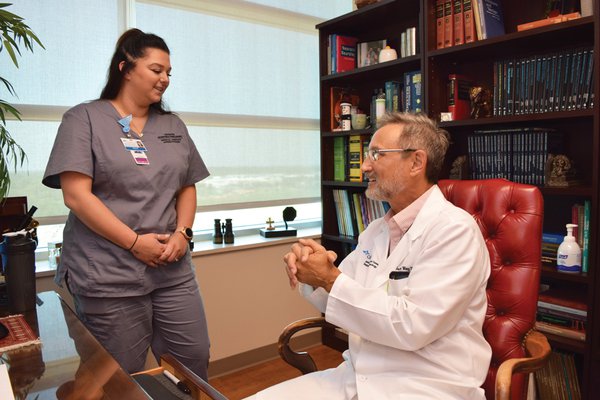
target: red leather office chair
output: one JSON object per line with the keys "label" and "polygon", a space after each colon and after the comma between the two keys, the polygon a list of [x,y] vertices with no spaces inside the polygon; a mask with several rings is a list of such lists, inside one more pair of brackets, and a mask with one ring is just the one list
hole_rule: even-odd
{"label": "red leather office chair", "polygon": [[[491,261],[491,273],[487,287],[488,309],[483,328],[484,334],[492,349],[492,359],[486,380],[483,385],[488,400],[520,400],[526,398],[528,373],[543,367],[550,353],[550,347],[545,336],[533,329],[536,317],[538,290],[541,268],[541,243],[543,216],[543,199],[539,190],[533,186],[515,183],[502,179],[484,180],[443,180],[437,183],[447,199],[455,205],[468,211],[476,220],[486,241]],[[322,318],[312,318],[290,324],[281,335],[279,341],[279,352],[283,359],[305,373],[316,370],[315,364],[307,353],[293,351],[289,346],[289,340],[298,330],[328,325]]]}

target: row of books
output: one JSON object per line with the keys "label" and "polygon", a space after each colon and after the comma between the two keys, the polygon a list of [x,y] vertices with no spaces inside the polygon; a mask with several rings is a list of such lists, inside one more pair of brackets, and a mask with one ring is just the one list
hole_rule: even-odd
{"label": "row of books", "polygon": [[552,129],[532,127],[534,128],[515,128],[492,130],[477,130],[467,137],[469,170],[470,169],[471,179],[504,178],[515,182],[541,186],[546,184],[546,164],[550,154],[555,154],[563,148],[563,134]]}
{"label": "row of books", "polygon": [[328,73],[330,74],[350,71],[356,68],[357,52],[357,44],[358,40],[354,37],[334,34],[328,35],[328,43],[327,47]]}
{"label": "row of books", "polygon": [[368,150],[370,136],[352,135],[337,137],[333,139],[333,155],[334,181],[350,181],[359,182],[363,180],[361,168],[364,153]]}
{"label": "row of books", "polygon": [[505,34],[502,8],[500,0],[436,0],[436,49],[460,45]]}
{"label": "row of books", "polygon": [[389,205],[385,202],[378,201],[367,198],[364,193],[353,192],[343,189],[334,189],[332,192],[335,206],[338,225],[339,234],[344,236],[355,237],[362,233],[373,220],[383,217],[389,208]]}
{"label": "row of books", "polygon": [[[423,107],[422,104],[422,80],[420,71],[412,71],[404,73],[402,82],[396,81],[386,81],[383,88],[375,90],[371,100],[371,115],[375,115],[376,120],[380,118],[384,112],[394,112],[399,111],[416,112],[421,112]],[[377,99],[385,99],[384,107],[377,107]]]}
{"label": "row of books", "polygon": [[[375,89],[370,104],[370,114],[372,121],[386,112],[397,111],[422,112],[423,108],[422,81],[422,75],[420,70],[404,72],[402,82],[396,81],[388,81],[384,83],[384,88]],[[350,87],[330,87],[330,122],[331,131],[341,131],[341,103],[346,102],[358,107],[360,100],[357,90]],[[383,106],[378,113],[377,99],[384,99]]]}
{"label": "row of books", "polygon": [[536,321],[535,326],[537,330],[548,333],[580,341],[585,341],[586,337],[587,313],[587,305],[585,297],[585,292],[572,290],[563,288],[552,288],[547,285],[540,285],[540,292],[538,297]]}
{"label": "row of books", "polygon": [[[583,204],[575,203],[571,208],[571,223],[578,225],[573,230],[573,234],[582,252],[581,265],[583,273],[587,273],[589,268],[589,251],[590,229],[590,224],[591,204],[589,200],[585,200]],[[549,263],[556,266],[558,248],[563,241],[565,234],[544,232],[542,235],[542,262]]]}
{"label": "row of books", "polygon": [[[327,74],[334,74],[353,70],[358,67],[363,67],[378,64],[380,51],[384,49],[390,44],[387,39],[383,39],[361,42],[356,37],[336,34],[332,34],[328,36],[327,54],[328,66]],[[417,54],[417,34],[416,27],[410,27],[399,34],[399,48],[395,49],[398,57],[405,57],[412,56]]]}
{"label": "row of books", "polygon": [[575,362],[574,354],[570,353],[552,351],[546,365],[535,373],[535,378],[537,394],[537,399],[542,400],[581,400],[581,394]]}
{"label": "row of books", "polygon": [[400,50],[398,54],[399,57],[402,58],[417,55],[416,27],[408,27],[405,31],[401,33],[400,40]]}
{"label": "row of books", "polygon": [[493,93],[493,114],[497,116],[506,115],[518,115],[559,111],[567,111],[592,108],[594,97],[594,61],[593,48],[580,48],[574,50],[570,50],[516,59],[501,60],[494,63],[493,80],[494,84]]}

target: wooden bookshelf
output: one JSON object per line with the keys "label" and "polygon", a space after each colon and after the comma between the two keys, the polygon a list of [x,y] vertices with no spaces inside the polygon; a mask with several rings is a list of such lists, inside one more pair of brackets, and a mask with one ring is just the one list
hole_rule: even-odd
{"label": "wooden bookshelf", "polygon": [[[466,74],[477,83],[493,89],[493,63],[510,58],[521,58],[584,47],[593,48],[595,78],[593,91],[596,95],[600,92],[598,79],[600,23],[600,1],[594,1],[594,15],[562,23],[525,31],[517,32],[517,25],[543,18],[546,0],[501,0],[506,35],[447,48],[436,49],[435,0],[384,0],[318,25],[320,58],[321,182],[323,205],[323,245],[339,253],[341,260],[356,243],[356,238],[339,235],[332,190],[343,189],[353,193],[365,191],[365,184],[360,182],[342,182],[333,180],[333,142],[335,137],[357,134],[367,136],[373,134],[373,129],[345,132],[330,132],[330,87],[349,86],[359,92],[360,107],[368,112],[373,89],[381,87],[386,80],[402,81],[404,72],[420,69],[422,74],[424,110],[429,116],[439,121],[441,112],[447,112],[447,78],[450,73]],[[589,270],[587,274],[570,275],[556,272],[553,266],[545,265],[542,271],[542,282],[556,285],[570,285],[586,293],[588,301],[588,322],[585,343],[549,335],[553,348],[575,352],[583,398],[592,399],[594,395],[593,383],[600,380],[600,311],[600,289],[598,224],[600,185],[600,113],[596,97],[594,108],[518,115],[506,115],[439,123],[452,135],[452,144],[447,156],[445,171],[447,177],[452,161],[467,152],[467,136],[475,130],[539,127],[557,129],[565,134],[564,154],[576,161],[583,183],[577,187],[561,188],[541,187],[545,202],[544,231],[564,233],[564,225],[570,221],[570,205],[589,199],[591,203]],[[400,33],[412,26],[416,27],[417,55],[336,74],[328,74],[327,49],[328,35],[335,34],[357,37],[359,41],[386,39],[392,48],[399,48]],[[330,334],[323,338],[339,347],[341,339]]]}

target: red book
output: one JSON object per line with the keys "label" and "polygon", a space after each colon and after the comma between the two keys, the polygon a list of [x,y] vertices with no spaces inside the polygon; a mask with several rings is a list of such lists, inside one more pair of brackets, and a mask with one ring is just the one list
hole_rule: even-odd
{"label": "red book", "polygon": [[436,7],[435,11],[436,15],[436,48],[439,49],[444,47],[444,6],[445,0],[436,0]]}
{"label": "red book", "polygon": [[472,0],[463,0],[464,28],[464,37],[465,43],[469,43],[473,42],[477,40],[476,28],[474,20],[473,21],[474,16],[472,4]]}
{"label": "red book", "polygon": [[463,4],[463,0],[454,0],[453,12],[454,16],[453,15],[454,21],[454,45],[461,45],[465,43],[464,23]]}
{"label": "red book", "polygon": [[585,312],[587,312],[587,306],[585,297],[586,293],[583,291],[578,291],[561,288],[551,288],[539,293],[538,298],[538,302],[541,302],[551,304]]}
{"label": "red book", "polygon": [[356,43],[357,45],[357,38],[348,36],[336,35],[335,40],[335,57],[334,64],[336,68],[335,72],[339,73],[341,72],[350,71],[356,68],[357,54]]}
{"label": "red book", "polygon": [[444,47],[449,47],[453,46],[454,40],[453,17],[453,0],[445,0],[444,5]]}
{"label": "red book", "polygon": [[470,105],[469,90],[471,86],[471,82],[464,76],[456,74],[450,74],[448,78],[448,110],[452,115],[452,121],[467,119],[470,117],[471,110]]}
{"label": "red book", "polygon": [[580,213],[582,206],[579,204],[574,204],[571,209],[571,223],[578,225],[575,227],[573,227],[572,233],[576,240],[579,245],[579,239],[580,233],[579,235],[580,230],[579,230],[580,222],[581,217]]}

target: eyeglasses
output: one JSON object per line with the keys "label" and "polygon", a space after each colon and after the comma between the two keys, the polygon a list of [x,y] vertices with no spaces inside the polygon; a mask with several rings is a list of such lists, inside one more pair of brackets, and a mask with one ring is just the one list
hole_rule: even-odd
{"label": "eyeglasses", "polygon": [[384,153],[403,152],[412,152],[418,150],[416,149],[412,149],[408,148],[410,149],[370,149],[364,152],[364,159],[369,159],[373,162],[377,161],[379,158],[380,154]]}

